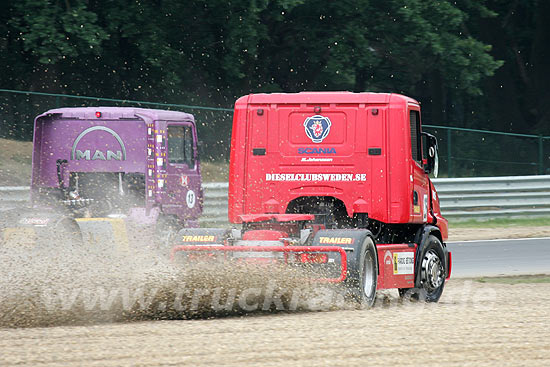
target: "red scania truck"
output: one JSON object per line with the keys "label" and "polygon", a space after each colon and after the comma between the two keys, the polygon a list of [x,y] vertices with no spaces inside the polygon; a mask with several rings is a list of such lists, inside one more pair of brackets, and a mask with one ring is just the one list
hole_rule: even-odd
{"label": "red scania truck", "polygon": [[325,269],[328,276],[318,280],[345,283],[351,295],[363,305],[372,306],[378,289],[398,288],[401,295],[409,294],[433,302],[438,301],[451,271],[451,255],[445,244],[448,234],[448,222],[441,214],[438,196],[428,174],[438,174],[437,141],[434,136],[422,132],[420,104],[416,100],[399,94],[334,92],[305,92],[294,94],[251,94],[236,100],[231,144],[229,194],[229,221],[241,225],[241,230],[209,229],[183,229],[172,252],[174,257],[184,257],[197,252],[207,252],[210,257],[217,255],[226,259],[286,263],[298,266],[305,265]]}

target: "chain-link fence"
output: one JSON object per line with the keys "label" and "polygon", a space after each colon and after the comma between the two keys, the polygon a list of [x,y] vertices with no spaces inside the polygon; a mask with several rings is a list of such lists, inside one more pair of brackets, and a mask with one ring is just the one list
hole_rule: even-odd
{"label": "chain-link fence", "polygon": [[424,125],[424,130],[433,134],[438,138],[441,174],[448,177],[469,177],[550,174],[550,137],[524,134],[519,134],[429,125]]}
{"label": "chain-link fence", "polygon": [[[550,137],[488,131],[431,125],[424,125],[424,130],[438,136],[440,151],[440,171],[442,176],[455,177],[550,174]],[[191,113],[195,116],[201,147],[201,156],[204,160],[228,162],[232,119],[232,109],[139,101],[122,100],[105,98],[6,90],[0,88],[0,137],[21,140],[32,140],[33,118],[39,114],[50,109],[60,107],[95,106],[131,106],[177,110]]]}

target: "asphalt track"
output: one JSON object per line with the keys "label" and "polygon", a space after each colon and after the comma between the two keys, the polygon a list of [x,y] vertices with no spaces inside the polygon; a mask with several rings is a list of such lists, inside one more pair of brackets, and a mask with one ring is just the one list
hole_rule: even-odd
{"label": "asphalt track", "polygon": [[451,274],[451,278],[469,278],[483,276],[506,276],[536,274],[550,274],[550,237],[545,238],[511,239],[501,240],[463,241],[446,243],[452,254],[453,266]]}

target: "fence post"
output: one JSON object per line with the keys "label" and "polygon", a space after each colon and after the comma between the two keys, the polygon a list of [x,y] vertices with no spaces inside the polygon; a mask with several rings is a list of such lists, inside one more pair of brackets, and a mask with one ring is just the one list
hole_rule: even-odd
{"label": "fence post", "polygon": [[542,135],[540,135],[539,138],[539,175],[544,175],[544,141]]}
{"label": "fence post", "polygon": [[447,129],[447,155],[448,173],[448,177],[453,177],[452,169],[451,152],[452,147],[451,140],[451,129]]}

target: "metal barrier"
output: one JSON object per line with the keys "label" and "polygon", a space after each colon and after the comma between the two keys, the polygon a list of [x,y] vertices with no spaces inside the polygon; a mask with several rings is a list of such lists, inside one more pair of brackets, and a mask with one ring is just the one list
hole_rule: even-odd
{"label": "metal barrier", "polygon": [[[503,216],[530,216],[545,215],[550,216],[550,175],[532,176],[489,177],[477,178],[445,178],[433,180],[439,195],[441,205],[444,216],[452,219],[489,218]],[[228,183],[203,183],[204,197],[203,215],[200,221],[202,226],[220,226],[227,225],[227,211]],[[0,205],[4,207],[15,202],[27,201],[29,196],[28,187],[0,187]]]}
{"label": "metal barrier", "polygon": [[228,183],[224,182],[218,182],[216,183],[203,183],[202,187],[204,193],[203,214],[200,220],[201,226],[205,227],[210,226],[214,227],[228,224]]}
{"label": "metal barrier", "polygon": [[17,203],[22,202],[28,201],[30,198],[30,187],[23,186],[19,186],[3,187],[0,186],[0,206],[3,207],[10,206]]}
{"label": "metal barrier", "polygon": [[541,175],[539,176],[518,176],[474,178],[454,178],[434,179],[433,181],[439,196],[442,210],[445,217],[456,219],[485,218],[504,216],[525,216],[550,215],[550,175]]}

